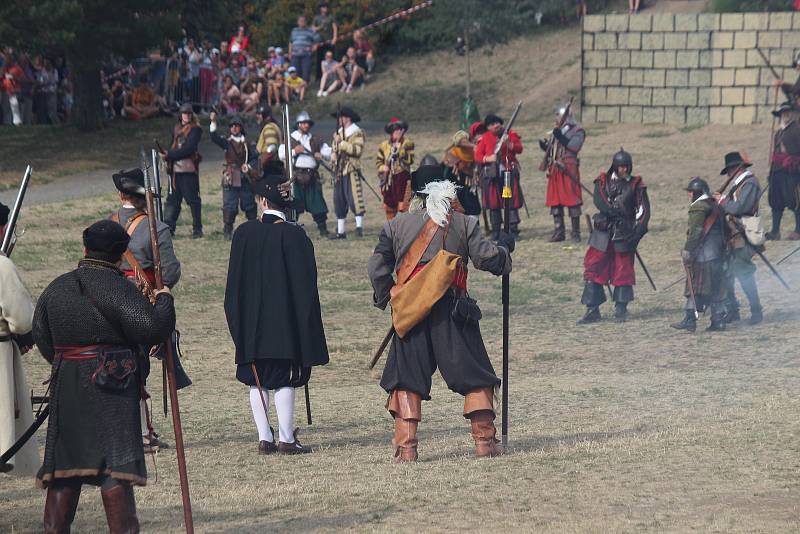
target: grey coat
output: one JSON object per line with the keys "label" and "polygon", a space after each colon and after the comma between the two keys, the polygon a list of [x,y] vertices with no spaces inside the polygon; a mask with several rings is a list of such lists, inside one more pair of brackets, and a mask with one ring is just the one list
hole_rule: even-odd
{"label": "grey coat", "polygon": [[[161,263],[161,272],[164,285],[171,288],[177,284],[181,276],[181,265],[175,254],[171,234],[168,226],[161,222],[157,222],[157,234]],[[143,269],[151,269],[153,265],[153,257],[150,237],[149,222],[146,218],[136,227],[129,244],[129,248]],[[128,220],[138,212],[135,208],[122,207],[118,212],[120,224],[125,227]],[[121,269],[130,270],[131,266],[123,259]]]}

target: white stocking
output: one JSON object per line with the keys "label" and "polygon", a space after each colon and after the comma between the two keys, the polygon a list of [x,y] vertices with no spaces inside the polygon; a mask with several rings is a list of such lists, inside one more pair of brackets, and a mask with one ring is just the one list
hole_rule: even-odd
{"label": "white stocking", "polygon": [[292,387],[284,387],[275,391],[275,402],[278,419],[280,441],[286,443],[294,443],[294,423],[295,389]]}
{"label": "white stocking", "polygon": [[355,217],[356,227],[358,228],[362,228],[363,226],[363,216],[356,215]]}
{"label": "white stocking", "polygon": [[346,220],[344,219],[337,219],[337,233],[340,234],[344,234],[346,230]]}
{"label": "white stocking", "polygon": [[259,397],[259,388],[255,386],[250,386],[250,402],[253,415],[257,428],[259,437],[259,441],[264,441],[273,442],[274,438],[270,426],[268,418],[268,413],[265,408],[269,409],[269,392],[262,389],[264,404]]}

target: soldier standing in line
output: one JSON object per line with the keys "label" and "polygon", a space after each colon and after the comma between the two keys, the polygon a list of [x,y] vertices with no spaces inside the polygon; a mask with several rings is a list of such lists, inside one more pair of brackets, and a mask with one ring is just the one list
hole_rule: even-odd
{"label": "soldier standing in line", "polygon": [[168,151],[162,152],[162,156],[167,162],[172,182],[172,187],[167,199],[164,216],[165,221],[174,236],[177,223],[181,210],[181,205],[184,199],[191,210],[192,220],[192,239],[203,238],[202,217],[202,203],[200,195],[199,172],[199,165],[202,158],[198,150],[202,132],[198,119],[194,112],[191,104],[184,104],[179,108],[180,123],[176,125],[173,131],[171,145]]}
{"label": "soldier standing in line", "polygon": [[262,106],[257,109],[256,118],[261,128],[256,146],[257,151],[259,155],[262,172],[262,178],[274,174],[281,174],[283,171],[281,163],[278,158],[278,150],[283,141],[282,133],[280,128],[273,117],[270,106]]}
{"label": "soldier standing in line", "polygon": [[362,129],[357,124],[360,120],[360,116],[349,107],[343,106],[339,111],[331,114],[334,118],[338,119],[337,130],[334,135],[333,146],[333,158],[335,166],[338,171],[334,177],[334,208],[337,219],[337,231],[330,239],[346,239],[346,218],[349,211],[355,215],[356,233],[357,237],[363,237],[363,220],[366,210],[363,192],[361,166],[361,159],[365,142],[365,135]]}
{"label": "soldier standing in line", "polygon": [[387,221],[393,219],[398,213],[407,211],[408,207],[405,201],[406,192],[414,159],[414,142],[405,135],[408,130],[408,123],[398,118],[393,118],[384,128],[389,137],[379,145],[376,158],[376,162]]}
{"label": "soldier standing in line", "polygon": [[768,200],[772,214],[772,230],[765,235],[768,240],[780,240],[781,236],[780,227],[784,211],[788,209],[794,212],[795,224],[793,231],[787,236],[787,240],[800,240],[800,124],[797,119],[798,111],[788,102],[784,102],[773,114],[780,119],[780,127],[774,138],[772,157],[769,180]]}

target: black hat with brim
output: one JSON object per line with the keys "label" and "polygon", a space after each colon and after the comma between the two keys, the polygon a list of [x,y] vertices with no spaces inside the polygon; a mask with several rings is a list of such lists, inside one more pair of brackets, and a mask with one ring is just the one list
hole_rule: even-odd
{"label": "black hat with brim", "polygon": [[98,253],[100,256],[110,260],[118,260],[127,249],[130,240],[130,236],[121,225],[108,219],[104,219],[94,223],[83,231],[83,243],[87,251]]}
{"label": "black hat with brim", "polygon": [[503,119],[498,116],[494,114],[488,114],[485,118],[483,122],[487,127],[493,124],[502,124],[504,123]]}
{"label": "black hat with brim", "polygon": [[443,167],[439,164],[434,165],[424,165],[419,167],[416,171],[412,172],[412,190],[416,193],[420,192],[430,183],[444,180]]}
{"label": "black hat with brim", "polygon": [[273,205],[283,208],[287,208],[292,206],[292,202],[281,193],[280,186],[288,182],[283,175],[269,174],[262,179],[252,182],[251,187],[253,193],[258,196],[267,199]]}
{"label": "black hat with brim", "polygon": [[340,116],[347,117],[351,119],[354,124],[360,122],[361,118],[355,111],[350,108],[346,106],[342,106],[338,112],[334,111],[331,115],[334,119]]}
{"label": "black hat with brim", "polygon": [[146,192],[144,185],[144,176],[143,171],[139,168],[135,168],[127,171],[122,170],[112,175],[112,177],[115,187],[121,192],[126,195],[145,196]]}
{"label": "black hat with brim", "polygon": [[192,104],[188,103],[183,103],[179,108],[179,114],[188,113],[194,114],[194,110]]}
{"label": "black hat with brim", "polygon": [[10,209],[5,205],[0,202],[0,226],[5,226],[8,222],[10,213]]}
{"label": "black hat with brim", "polygon": [[741,166],[745,168],[752,166],[752,163],[745,161],[739,152],[732,152],[725,155],[725,167],[721,170],[720,175],[725,175],[730,168],[736,166]]}
{"label": "black hat with brim", "polygon": [[792,103],[787,101],[781,104],[778,109],[771,111],[772,115],[779,118],[781,114],[785,112],[791,112],[796,110]]}
{"label": "black hat with brim", "polygon": [[395,130],[401,129],[408,132],[409,127],[408,123],[403,120],[399,119],[393,119],[388,123],[387,123],[384,129],[386,133],[391,135]]}

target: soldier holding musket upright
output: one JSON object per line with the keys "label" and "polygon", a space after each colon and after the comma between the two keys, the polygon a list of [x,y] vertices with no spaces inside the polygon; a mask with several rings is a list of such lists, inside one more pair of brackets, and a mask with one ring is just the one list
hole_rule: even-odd
{"label": "soldier holding musket upright", "polygon": [[362,184],[361,159],[365,142],[365,135],[362,129],[357,124],[360,120],[360,116],[349,107],[343,106],[338,111],[331,114],[337,121],[337,130],[334,135],[333,146],[333,155],[336,170],[334,178],[334,207],[337,219],[337,231],[330,239],[346,239],[346,219],[348,212],[354,212],[356,227],[356,235],[360,238],[363,234],[363,220],[366,210]]}
{"label": "soldier holding musket upright", "polygon": [[768,240],[780,240],[781,236],[780,227],[784,211],[788,209],[794,212],[795,225],[793,230],[786,239],[793,240],[800,240],[800,122],[798,122],[798,110],[794,108],[790,102],[784,102],[773,114],[780,119],[780,127],[774,138],[769,180],[768,201],[772,211],[772,230],[765,235]]}
{"label": "soldier holding musket upright", "polygon": [[405,121],[395,117],[384,128],[385,132],[389,135],[389,139],[382,142],[379,146],[375,161],[378,173],[387,221],[393,219],[400,212],[408,211],[408,206],[405,199],[412,166],[414,162],[414,142],[406,136],[408,125]]}
{"label": "soldier holding musket upright", "polygon": [[192,239],[203,237],[199,175],[199,165],[202,158],[198,150],[199,144],[202,134],[202,130],[191,104],[183,104],[179,110],[180,122],[174,127],[170,149],[162,153],[162,157],[167,161],[171,176],[172,186],[167,199],[164,217],[166,223],[174,236],[183,200],[189,205],[192,217]]}

